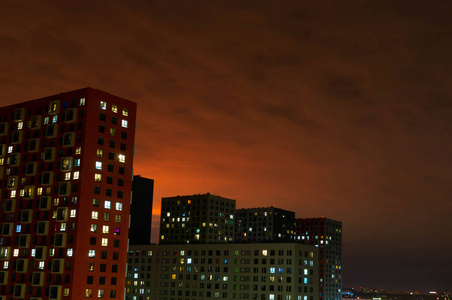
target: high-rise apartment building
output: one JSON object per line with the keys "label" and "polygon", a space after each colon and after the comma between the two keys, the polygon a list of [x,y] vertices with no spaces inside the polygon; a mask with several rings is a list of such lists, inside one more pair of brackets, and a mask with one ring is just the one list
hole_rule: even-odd
{"label": "high-rise apartment building", "polygon": [[320,300],[342,300],[342,222],[321,217],[321,218],[305,218],[296,219],[295,224],[295,239],[300,242],[314,246],[319,248],[319,292]]}
{"label": "high-rise apartment building", "polygon": [[147,245],[151,244],[152,211],[153,200],[154,180],[146,178],[137,175],[133,176],[132,189],[132,198],[130,210],[130,217],[131,215],[129,234],[129,245]]}
{"label": "high-rise apartment building", "polygon": [[196,243],[201,244],[224,243],[232,242],[234,239],[235,223],[234,216],[236,202],[234,200],[225,198],[208,193],[203,195],[178,196],[162,198],[160,226],[160,244],[181,244]]}
{"label": "high-rise apartment building", "polygon": [[198,244],[172,245],[130,246],[126,286],[126,300],[189,300],[224,299],[307,300],[318,300],[318,249],[314,246],[295,243],[242,243],[238,244],[216,244],[202,245]]}
{"label": "high-rise apartment building", "polygon": [[53,299],[78,299],[90,298],[123,299],[124,295],[131,186],[135,131],[136,103],[91,88],[77,90],[0,108],[0,229],[0,299]]}
{"label": "high-rise apartment building", "polygon": [[295,213],[291,211],[280,209],[272,206],[270,207],[249,208],[243,209],[237,209],[235,214],[236,218],[236,242],[293,242]]}

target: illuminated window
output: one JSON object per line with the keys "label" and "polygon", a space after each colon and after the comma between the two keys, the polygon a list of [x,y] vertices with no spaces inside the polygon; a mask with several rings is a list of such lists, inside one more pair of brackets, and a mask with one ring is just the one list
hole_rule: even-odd
{"label": "illuminated window", "polygon": [[80,159],[75,159],[74,167],[75,166],[76,167],[80,167]]}
{"label": "illuminated window", "polygon": [[95,256],[95,250],[89,250],[88,256],[91,258],[94,258]]}
{"label": "illuminated window", "polygon": [[21,130],[23,127],[23,122],[19,122],[18,125],[18,130]]}
{"label": "illuminated window", "polygon": [[70,289],[68,288],[64,288],[63,291],[63,296],[65,296],[65,297],[69,296],[70,292]]}
{"label": "illuminated window", "polygon": [[116,202],[116,210],[121,211],[122,211],[122,203],[118,202]]}
{"label": "illuminated window", "polygon": [[72,248],[68,248],[67,251],[67,255],[68,257],[72,257],[73,255],[73,249]]}
{"label": "illuminated window", "polygon": [[54,115],[52,118],[52,123],[57,123],[58,119],[58,115]]}
{"label": "illuminated window", "polygon": [[13,149],[13,146],[9,146],[8,149],[8,153],[12,153]]}
{"label": "illuminated window", "polygon": [[124,163],[125,163],[125,155],[121,154],[118,155],[119,162]]}
{"label": "illuminated window", "polygon": [[111,207],[111,201],[106,200],[104,203],[104,208],[106,209],[110,209]]}
{"label": "illuminated window", "polygon": [[74,180],[79,179],[79,171],[75,171],[74,173],[73,171],[73,178]]}
{"label": "illuminated window", "polygon": [[90,231],[93,232],[97,232],[97,224],[91,224],[91,228]]}
{"label": "illuminated window", "polygon": [[107,103],[103,101],[100,102],[100,107],[102,110],[106,110],[107,106]]}
{"label": "illuminated window", "polygon": [[116,136],[116,129],[114,128],[110,128],[110,135],[112,136]]}
{"label": "illuminated window", "polygon": [[98,212],[96,211],[92,211],[92,219],[98,220],[96,219],[98,219]]}
{"label": "illuminated window", "polygon": [[86,102],[85,98],[80,98],[79,106],[80,105],[81,106],[85,105],[85,100]]}
{"label": "illuminated window", "polygon": [[107,225],[103,225],[102,229],[102,233],[109,233],[109,226]]}
{"label": "illuminated window", "polygon": [[71,178],[71,174],[72,173],[68,172],[66,173],[65,174],[65,180],[70,180]]}
{"label": "illuminated window", "polygon": [[123,108],[122,113],[123,116],[128,116],[129,112],[127,108]]}
{"label": "illuminated window", "polygon": [[96,161],[95,166],[96,169],[98,170],[102,170],[102,162]]}
{"label": "illuminated window", "polygon": [[100,182],[102,177],[102,175],[100,174],[95,174],[95,176],[94,180],[98,182]]}
{"label": "illuminated window", "polygon": [[98,292],[98,298],[104,298],[105,293],[104,289],[99,289]]}
{"label": "illuminated window", "polygon": [[117,105],[112,105],[112,109],[111,109],[113,113],[117,113],[118,109]]}
{"label": "illuminated window", "polygon": [[121,123],[121,126],[125,128],[129,127],[128,126],[128,121],[123,119]]}
{"label": "illuminated window", "polygon": [[108,213],[104,213],[104,221],[110,221],[110,214]]}
{"label": "illuminated window", "polygon": [[102,238],[102,240],[101,245],[104,246],[108,246],[108,238]]}
{"label": "illuminated window", "polygon": [[101,149],[97,149],[97,156],[99,157],[103,157],[103,150]]}
{"label": "illuminated window", "polygon": [[120,215],[115,215],[115,222],[116,222],[120,223],[122,219],[122,216]]}
{"label": "illuminated window", "polygon": [[70,217],[76,217],[76,209],[71,209],[70,213]]}
{"label": "illuminated window", "polygon": [[77,147],[75,151],[76,156],[77,155],[80,155],[81,153],[81,147]]}

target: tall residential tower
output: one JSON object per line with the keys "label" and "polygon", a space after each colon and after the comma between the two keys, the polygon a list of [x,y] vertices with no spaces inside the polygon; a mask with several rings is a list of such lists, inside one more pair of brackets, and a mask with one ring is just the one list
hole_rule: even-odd
{"label": "tall residential tower", "polygon": [[320,300],[342,300],[342,222],[333,220],[323,217],[320,218],[304,218],[296,219],[295,224],[296,240],[305,244],[312,245],[319,248],[319,292]]}
{"label": "tall residential tower", "polygon": [[77,90],[0,108],[0,229],[0,299],[82,299],[86,297],[96,297],[110,299],[123,299],[124,295],[131,186],[135,131],[136,103],[90,88]]}
{"label": "tall residential tower", "polygon": [[235,229],[234,216],[236,201],[207,193],[203,195],[199,195],[181,196],[162,198],[160,226],[160,244],[185,244],[192,243],[201,244],[224,243],[233,242]]}

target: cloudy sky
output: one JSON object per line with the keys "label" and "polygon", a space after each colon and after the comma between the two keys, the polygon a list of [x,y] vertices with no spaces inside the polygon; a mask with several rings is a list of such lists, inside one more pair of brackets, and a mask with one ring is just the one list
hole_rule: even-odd
{"label": "cloudy sky", "polygon": [[452,289],[452,171],[452,86],[451,82],[452,2],[448,1],[252,1],[144,1],[1,1],[0,6],[0,102],[6,105],[90,86],[136,102],[139,108],[136,142],[135,174],[155,179],[155,217],[157,222],[161,197],[209,192],[237,200],[237,208],[275,205],[296,212],[297,217],[326,217],[343,221],[343,286],[367,286],[406,289]]}

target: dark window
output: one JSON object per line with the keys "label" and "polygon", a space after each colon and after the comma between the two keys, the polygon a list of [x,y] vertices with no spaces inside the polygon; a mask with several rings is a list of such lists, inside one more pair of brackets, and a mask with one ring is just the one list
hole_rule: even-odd
{"label": "dark window", "polygon": [[123,192],[121,191],[117,191],[117,198],[118,198],[122,199],[123,197]]}
{"label": "dark window", "polygon": [[121,138],[123,139],[127,139],[127,133],[123,131],[121,133]]}
{"label": "dark window", "polygon": [[105,279],[107,279],[103,276],[100,276],[99,279],[99,283],[100,285],[104,285],[105,283]]}
{"label": "dark window", "polygon": [[100,145],[104,145],[104,138],[100,137],[98,139],[98,144]]}
{"label": "dark window", "polygon": [[103,259],[107,259],[107,251],[102,251],[101,254],[101,258]]}
{"label": "dark window", "polygon": [[121,143],[120,148],[122,151],[126,151],[126,144],[125,143]]}
{"label": "dark window", "polygon": [[118,260],[119,258],[119,252],[113,252],[113,260]]}
{"label": "dark window", "polygon": [[102,272],[106,272],[107,268],[106,269],[106,264],[101,264],[100,267],[100,271]]}
{"label": "dark window", "polygon": [[101,125],[99,125],[99,132],[101,133],[105,133],[105,126]]}
{"label": "dark window", "polygon": [[101,121],[105,121],[106,119],[106,115],[102,113],[100,115],[100,119]]}
{"label": "dark window", "polygon": [[91,276],[87,276],[87,284],[93,284],[93,278],[95,277]]}
{"label": "dark window", "polygon": [[119,172],[120,174],[124,174],[125,172],[125,168],[123,167],[119,167]]}
{"label": "dark window", "polygon": [[112,189],[108,189],[107,187],[106,192],[106,196],[112,196]]}
{"label": "dark window", "polygon": [[119,180],[118,178],[118,186],[123,186],[124,184],[124,180],[120,178]]}
{"label": "dark window", "polygon": [[120,241],[121,240],[115,239],[114,242],[114,247],[119,247]]}
{"label": "dark window", "polygon": [[111,285],[116,285],[117,283],[117,278],[115,277],[111,277]]}
{"label": "dark window", "polygon": [[114,160],[114,153],[110,152],[109,151],[108,158],[110,160]]}
{"label": "dark window", "polygon": [[115,148],[115,141],[111,140],[109,142],[109,147],[111,148]]}
{"label": "dark window", "polygon": [[113,168],[114,169],[112,164],[109,164],[107,168],[107,169],[109,172],[113,172]]}
{"label": "dark window", "polygon": [[96,237],[90,237],[90,245],[96,245]]}
{"label": "dark window", "polygon": [[117,124],[117,118],[115,117],[111,117],[111,123],[113,124]]}
{"label": "dark window", "polygon": [[100,194],[101,188],[97,186],[95,186],[94,189],[94,194]]}
{"label": "dark window", "polygon": [[112,265],[112,273],[117,273],[118,271],[118,265]]}

